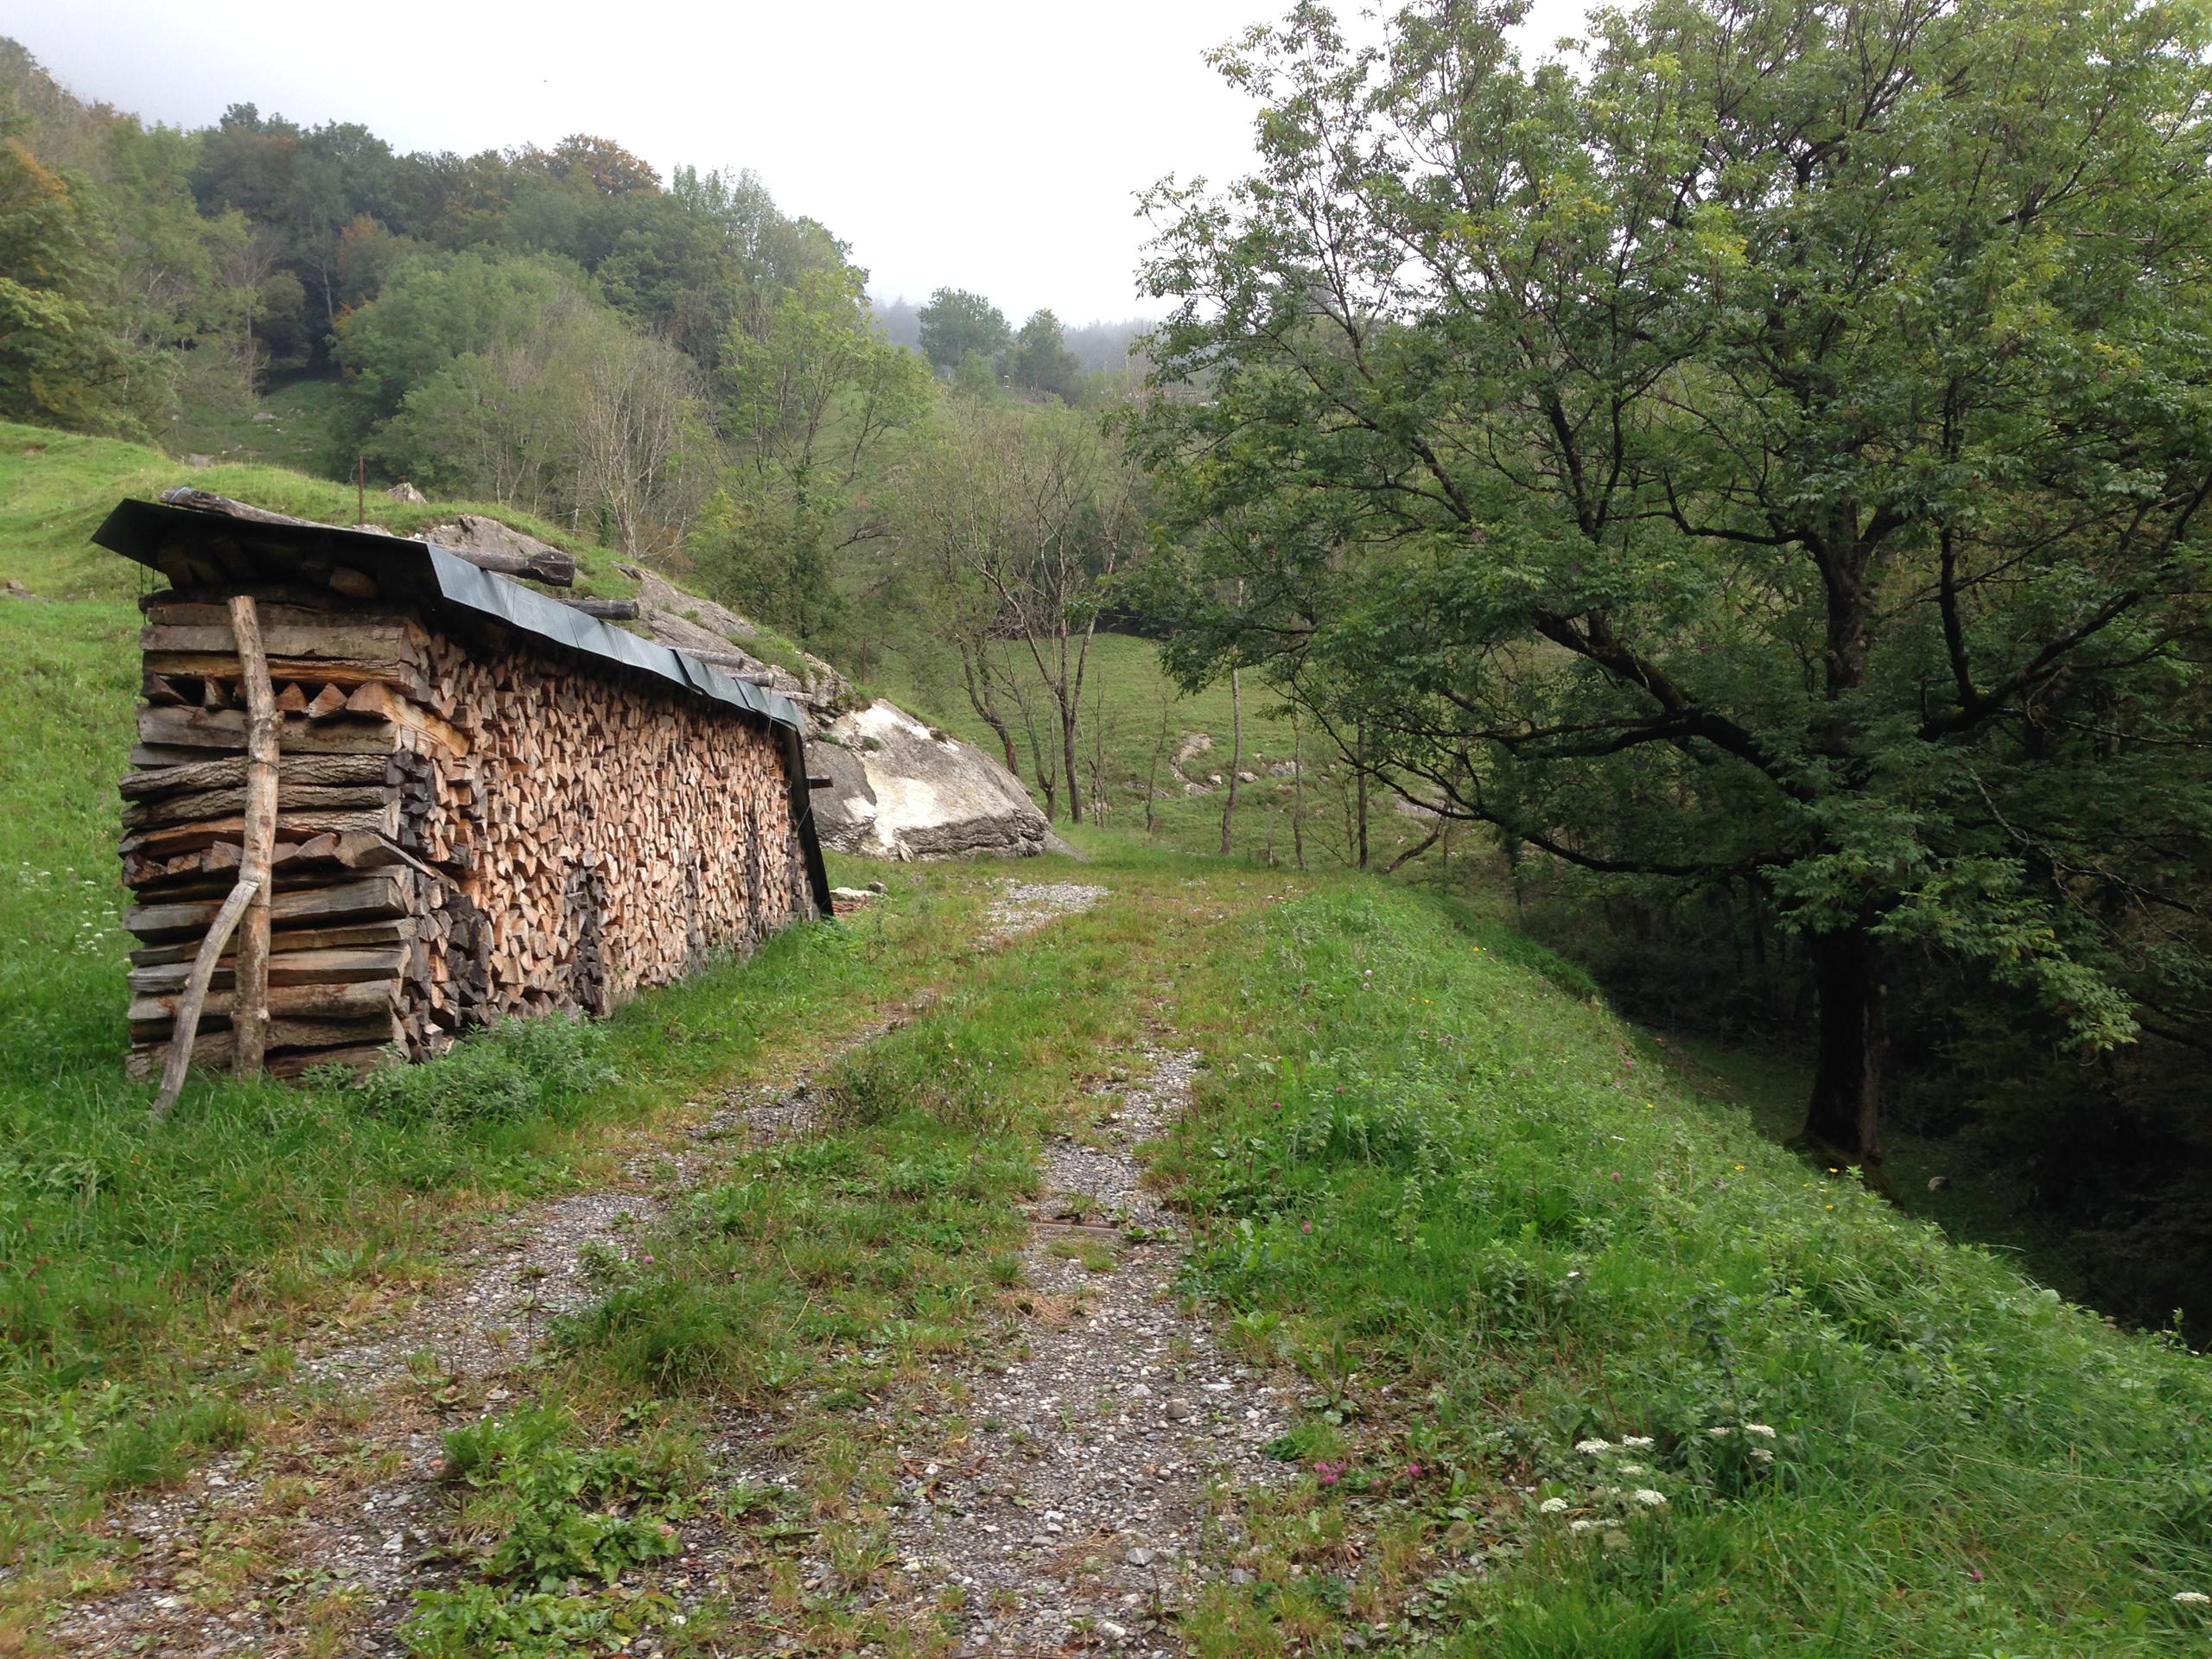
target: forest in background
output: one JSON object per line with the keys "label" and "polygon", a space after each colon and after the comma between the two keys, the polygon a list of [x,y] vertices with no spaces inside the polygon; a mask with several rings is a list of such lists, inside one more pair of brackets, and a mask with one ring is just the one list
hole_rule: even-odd
{"label": "forest in background", "polygon": [[1065,492],[1106,485],[1119,460],[1095,420],[1065,417],[1121,400],[1143,375],[1135,321],[1069,329],[1048,309],[1014,324],[983,296],[948,287],[924,302],[873,300],[846,245],[818,221],[783,212],[756,175],[677,168],[668,180],[617,143],[591,136],[474,156],[402,154],[359,124],[305,127],[240,103],[201,131],[155,126],[62,90],[17,43],[0,44],[0,416],[160,442],[181,456],[274,418],[263,397],[276,391],[300,435],[285,456],[327,476],[411,482],[433,494],[508,505],[630,555],[655,558],[833,656],[849,642],[864,665],[877,631],[843,637],[848,606],[896,574],[854,550],[888,550],[901,518],[900,475],[1012,444],[1040,471],[1038,538],[1063,543],[1090,507]]}
{"label": "forest in background", "polygon": [[[2013,649],[2112,572],[2089,559],[2033,593],[1970,575],[1961,652],[2031,671],[1970,722],[1989,804],[1899,832],[1942,796],[1941,770],[1916,755],[1902,791],[1839,791],[1795,886],[1771,879],[1782,830],[1714,766],[1709,736],[1648,719],[1580,620],[1531,647],[1484,632],[1538,586],[1582,587],[1566,618],[1639,616],[1667,650],[1732,672],[1726,690],[1774,716],[1816,656],[1802,570],[1766,597],[1791,626],[1749,650],[1740,566],[1639,562],[1670,511],[1724,542],[1779,533],[1743,518],[1721,456],[1660,452],[1637,428],[1607,457],[1629,488],[1589,526],[1527,502],[1581,465],[1582,424],[1619,385],[1565,385],[1555,412],[1492,318],[1423,315],[1431,296],[1316,283],[1349,248],[1301,244],[1278,223],[1239,248],[1169,242],[1152,276],[1177,314],[1153,363],[1136,323],[1013,322],[970,291],[880,299],[829,227],[784,211],[751,174],[657,173],[613,143],[591,137],[471,157],[399,156],[360,127],[301,128],[241,105],[205,131],[163,130],[66,94],[10,44],[0,60],[0,415],[72,429],[152,438],[188,455],[200,434],[246,431],[282,399],[310,468],[507,505],[668,569],[874,682],[916,690],[1012,766],[1058,817],[1152,823],[1160,792],[1221,789],[1222,849],[1382,868],[1414,843],[1408,874],[1506,893],[1524,925],[1572,950],[1632,1012],[1672,1028],[1811,1058],[1824,998],[1818,938],[1843,901],[1925,924],[1881,945],[1881,1102],[1889,1130],[1962,1147],[1993,1212],[2028,1208],[2047,1220],[2082,1290],[2130,1318],[2158,1323],[2212,1277],[2211,1138],[2198,1099],[2207,1047],[2194,611],[2162,590],[2150,652],[2047,675]],[[1230,686],[1275,745],[1292,705],[1298,804],[1267,818],[1264,842],[1232,833],[1238,765],[1177,785],[1165,700],[1107,709],[1097,637],[1107,625],[1168,636],[1189,683]],[[1458,563],[1421,493],[1430,441],[1481,483],[1465,494],[1517,557]],[[1875,670],[1889,726],[1953,677],[1939,626]],[[1423,39],[1396,94],[1419,105],[1420,68],[1497,71],[1465,21]],[[1916,837],[1943,871],[1916,910],[1866,872]],[[1540,263],[1522,269],[1541,328],[1584,315],[1592,296]],[[1708,215],[1692,260],[1664,270],[1690,291],[1745,255]],[[1389,234],[1448,248],[1447,227],[1396,200],[1363,203]],[[1501,673],[1495,705],[1454,702],[1487,667],[1548,669],[1573,658],[1581,679]],[[1351,121],[1313,65],[1300,118]],[[1541,457],[1522,499],[1498,487],[1498,454]],[[1740,363],[1670,362],[1712,397]],[[1499,199],[1491,225],[1507,249],[1526,204]],[[1315,193],[1357,202],[1375,181],[1325,177]],[[2142,832],[2116,834],[2107,809],[2133,807]],[[1287,791],[1253,778],[1263,814]]]}

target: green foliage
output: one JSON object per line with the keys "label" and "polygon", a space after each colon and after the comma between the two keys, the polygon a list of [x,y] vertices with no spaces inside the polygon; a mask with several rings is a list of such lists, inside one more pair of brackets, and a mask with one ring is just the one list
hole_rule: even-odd
{"label": "green foliage", "polygon": [[103,1494],[171,1485],[181,1480],[194,1462],[210,1452],[238,1446],[247,1440],[249,1423],[243,1409],[232,1400],[200,1395],[155,1410],[141,1419],[122,1425],[101,1441],[86,1483],[89,1491]]}
{"label": "green foliage", "polygon": [[957,369],[971,353],[994,364],[1007,349],[1013,337],[1005,316],[983,296],[964,290],[941,287],[917,314],[922,352],[941,372]]}
{"label": "green foliage", "polygon": [[698,1473],[698,1449],[680,1435],[661,1433],[630,1445],[578,1446],[567,1443],[575,1427],[555,1410],[538,1409],[484,1421],[447,1434],[448,1476],[468,1490],[467,1524],[490,1536],[475,1565],[478,1573],[493,1582],[550,1592],[574,1578],[612,1582],[632,1565],[664,1557],[678,1547],[671,1522],[682,1514]]}
{"label": "green foliage", "polygon": [[397,1065],[371,1071],[351,1087],[363,1111],[398,1121],[443,1124],[512,1121],[540,1116],[612,1080],[603,1030],[579,1014],[556,1014],[540,1018],[510,1019],[490,1031],[465,1037],[439,1065]]}
{"label": "green foliage", "polygon": [[2142,1005],[2196,1001],[2203,943],[2188,912],[2212,797],[2197,760],[2211,342],[2212,177],[2200,141],[2212,79],[2201,11],[2000,0],[1945,8],[1762,5],[1738,11],[1659,0],[1599,17],[1582,69],[1521,64],[1497,13],[1421,3],[1395,18],[1389,51],[1351,48],[1315,8],[1222,55],[1230,79],[1262,100],[1263,175],[1211,197],[1163,188],[1154,205],[1172,219],[1149,278],[1183,308],[1160,339],[1161,380],[1205,378],[1208,397],[1152,401],[1135,425],[1192,556],[1160,566],[1154,588],[1189,677],[1253,662],[1390,777],[1560,862],[1695,885],[1755,884],[1815,957],[1825,1029],[1811,1129],[1854,1156],[1877,1160],[1880,957],[1967,960],[2044,1041],[2091,1052],[2129,1039]]}
{"label": "green foliage", "polygon": [[631,1444],[575,1446],[577,1425],[556,1408],[542,1408],[484,1421],[447,1434],[448,1478],[462,1488],[461,1529],[482,1541],[471,1564],[474,1579],[457,1591],[424,1592],[399,1634],[410,1651],[433,1659],[490,1655],[541,1656],[550,1659],[622,1640],[653,1605],[579,1589],[592,1580],[611,1586],[627,1569],[672,1555],[681,1546],[675,1523],[690,1512],[700,1473],[698,1448],[683,1434],[655,1430]]}
{"label": "green foliage", "polygon": [[[2203,1361],[2158,1338],[2123,1337],[1984,1252],[1956,1247],[1837,1175],[1814,1173],[1649,1064],[1619,1025],[1511,960],[1504,938],[1402,893],[1368,887],[1314,893],[1268,912],[1248,963],[1182,989],[1186,1016],[1232,1020],[1236,1036],[1166,1159],[1202,1227],[1196,1285],[1311,1380],[1306,1412],[1282,1449],[1345,1467],[1254,1528],[1255,1584],[1236,1599],[1287,1636],[1296,1609],[1267,1597],[1311,1528],[1408,1523],[1452,1558],[1454,1533],[1485,1561],[1420,1629],[1444,1652],[1749,1654],[1808,1643],[1850,1654],[2076,1651],[2178,1655],[2196,1639],[2169,1599],[2212,1576],[2202,1478],[2212,1389]],[[1422,1482],[1390,1488],[1392,1472],[1416,1460]]]}
{"label": "green foliage", "polygon": [[1081,389],[1081,366],[1074,354],[1065,348],[1060,321],[1050,309],[1039,309],[1023,324],[1014,342],[1008,376],[1014,384],[1041,395],[1055,396],[1070,404],[1076,403]]}
{"label": "green foliage", "polygon": [[436,492],[486,497],[532,512],[592,524],[601,541],[632,556],[657,541],[664,553],[677,547],[711,469],[696,371],[673,346],[638,334],[594,295],[589,281],[543,260],[490,259],[470,254],[403,263],[379,296],[347,319],[340,339],[353,436],[388,469]]}
{"label": "green foliage", "polygon": [[736,453],[706,512],[692,550],[718,591],[741,607],[814,643],[835,632],[841,617],[836,562],[846,550],[884,533],[874,494],[887,441],[925,421],[931,410],[926,370],[917,358],[884,340],[868,315],[858,270],[801,272],[791,288],[763,302],[752,321],[733,325],[723,354],[721,423]]}
{"label": "green foliage", "polygon": [[348,317],[339,336],[340,361],[347,373],[348,392],[363,429],[397,415],[408,396],[466,356],[484,357],[528,345],[550,318],[588,304],[578,275],[545,259],[501,258],[470,252],[445,256],[419,256],[401,264],[389,286],[372,302]]}

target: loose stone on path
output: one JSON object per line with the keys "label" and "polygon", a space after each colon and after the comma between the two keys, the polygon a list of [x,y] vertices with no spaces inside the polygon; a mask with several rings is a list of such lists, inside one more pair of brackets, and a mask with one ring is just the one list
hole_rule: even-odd
{"label": "loose stone on path", "polygon": [[[964,1653],[1046,1654],[1080,1637],[1137,1651],[1179,1647],[1160,1624],[1210,1576],[1227,1576],[1238,1539],[1233,1514],[1209,1534],[1210,1487],[1227,1481],[1245,1491],[1278,1476],[1262,1448],[1282,1432],[1287,1402],[1280,1391],[1223,1354],[1207,1323],[1179,1306],[1173,1285],[1182,1249],[1177,1221],[1141,1185],[1136,1145],[1162,1135],[1188,1103],[1194,1053],[1149,1052],[1150,1076],[1122,1086],[1096,1146],[1061,1139],[1050,1147],[1033,1236],[1022,1257],[1032,1315],[1007,1333],[1027,1357],[970,1378],[963,1414],[974,1436],[958,1449],[900,1446],[902,1463],[921,1472],[907,1479],[890,1543],[921,1606],[956,1586],[963,1600]],[[1055,1246],[1110,1248],[1120,1259],[1111,1272],[1093,1272]],[[1065,1319],[1033,1316],[1065,1307]]]}

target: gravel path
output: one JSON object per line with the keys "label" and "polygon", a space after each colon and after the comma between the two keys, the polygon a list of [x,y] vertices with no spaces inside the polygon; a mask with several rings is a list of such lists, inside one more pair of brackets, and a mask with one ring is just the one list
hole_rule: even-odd
{"label": "gravel path", "polygon": [[[525,1206],[453,1262],[460,1271],[422,1296],[381,1310],[363,1327],[302,1353],[284,1408],[297,1413],[302,1432],[258,1458],[234,1453],[195,1470],[178,1490],[127,1501],[102,1523],[108,1535],[131,1540],[126,1586],[59,1607],[44,1634],[60,1653],[96,1656],[155,1653],[172,1656],[295,1650],[299,1624],[317,1603],[343,1602],[361,1635],[333,1652],[394,1652],[388,1632],[408,1611],[413,1591],[439,1580],[427,1554],[444,1512],[440,1472],[445,1428],[508,1408],[530,1390],[527,1376],[551,1319],[594,1300],[588,1261],[601,1249],[626,1255],[630,1240],[678,1194],[704,1181],[731,1156],[730,1141],[805,1132],[816,1103],[808,1076],[788,1086],[741,1091],[680,1138],[632,1155],[607,1188]],[[1105,887],[1012,881],[991,905],[979,944],[993,949],[1106,898]],[[195,1596],[207,1557],[247,1538],[274,1566],[274,1577],[220,1599],[224,1611],[203,1611]],[[821,1068],[904,1022],[906,1012],[870,1023],[816,1059]]]}
{"label": "gravel path", "polygon": [[1088,911],[1109,895],[1109,888],[1078,883],[1026,883],[1016,880],[1006,883],[1000,897],[992,901],[987,914],[988,925],[979,942],[988,947],[1001,944],[1034,931],[1059,918]]}
{"label": "gravel path", "polygon": [[891,1540],[912,1609],[961,1602],[967,1654],[1043,1655],[1086,1642],[1159,1655],[1180,1650],[1170,1633],[1174,1611],[1208,1574],[1235,1572],[1228,1559],[1241,1541],[1227,1486],[1248,1489],[1280,1470],[1260,1449],[1282,1432],[1287,1402],[1277,1389],[1223,1355],[1207,1323],[1179,1304],[1173,1287],[1183,1246],[1175,1219],[1141,1186],[1136,1146],[1162,1135],[1187,1103],[1195,1054],[1151,1052],[1149,1077],[1117,1089],[1093,1144],[1063,1140],[1052,1147],[1024,1266],[1027,1287],[1006,1349],[1018,1362],[974,1375],[962,1415],[973,1432],[950,1445],[899,1447],[908,1478]]}

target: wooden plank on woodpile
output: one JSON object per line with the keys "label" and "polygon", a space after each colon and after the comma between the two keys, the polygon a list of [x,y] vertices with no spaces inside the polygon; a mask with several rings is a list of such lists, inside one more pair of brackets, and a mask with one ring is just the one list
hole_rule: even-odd
{"label": "wooden plank on woodpile", "polygon": [[[398,987],[396,975],[372,981],[339,984],[301,983],[268,989],[267,1013],[300,1019],[328,1020],[368,1019],[381,1014],[392,1006]],[[166,1030],[182,1008],[184,994],[135,994],[128,1005],[127,1016],[136,1033],[156,1028]],[[238,993],[234,989],[206,993],[200,1011],[207,1019],[234,1018]]]}
{"label": "wooden plank on woodpile", "polygon": [[[238,816],[244,812],[247,791],[242,781],[238,786],[169,795],[126,806],[122,821],[126,830],[200,819]],[[278,795],[278,810],[381,808],[386,801],[386,786],[381,783],[330,785],[292,781],[292,769],[288,766]]]}
{"label": "wooden plank on woodpile", "polygon": [[[354,687],[377,681],[402,689],[413,697],[426,697],[429,691],[420,666],[400,658],[357,658],[337,657],[290,657],[270,655],[269,670],[276,681],[315,687],[327,683]],[[237,679],[241,672],[236,657],[205,652],[159,651],[144,653],[145,668],[157,674],[176,677],[201,677],[226,681]],[[306,705],[304,690],[299,705],[284,712],[296,712]]]}
{"label": "wooden plank on woodpile", "polygon": [[[239,709],[200,709],[148,707],[138,711],[138,734],[143,744],[158,748],[188,748],[243,751],[245,742],[245,714]],[[363,720],[310,722],[304,719],[283,720],[279,741],[283,752],[321,754],[388,753],[393,746],[394,729],[389,721]]]}
{"label": "wooden plank on woodpile", "polygon": [[[160,858],[204,849],[226,842],[236,843],[248,832],[248,815],[143,829],[124,838],[121,849],[124,855]],[[276,832],[296,840],[323,834],[358,833],[391,836],[398,828],[399,804],[394,801],[370,810],[325,810],[308,809],[283,812],[272,821]]]}
{"label": "wooden plank on woodpile", "polygon": [[[241,789],[245,780],[246,759],[239,755],[126,773],[118,785],[118,792],[128,800],[142,801],[188,792]],[[333,787],[384,784],[391,758],[380,752],[373,754],[285,755],[280,802],[297,786]]]}
{"label": "wooden plank on woodpile", "polygon": [[[423,664],[429,632],[401,611],[386,610],[380,618],[365,617],[358,607],[320,611],[263,603],[264,650],[272,659],[289,658],[394,658]],[[168,605],[149,612],[139,636],[143,652],[196,652],[233,657],[226,604]]]}
{"label": "wooden plank on woodpile", "polygon": [[[272,974],[276,958],[289,952],[363,948],[393,945],[411,946],[416,938],[417,921],[409,917],[327,927],[272,928]],[[197,939],[184,942],[141,946],[129,952],[129,960],[136,967],[162,966],[189,961],[198,950]]]}
{"label": "wooden plank on woodpile", "polygon": [[[272,925],[312,920],[322,924],[407,915],[408,896],[398,876],[382,872],[335,884],[276,893],[270,901]],[[207,929],[219,907],[213,900],[132,906],[124,912],[124,929],[140,938],[152,940]]]}
{"label": "wooden plank on woodpile", "polygon": [[585,614],[607,620],[634,620],[640,615],[640,606],[635,600],[556,595],[562,603]]}
{"label": "wooden plank on woodpile", "polygon": [[[269,983],[272,988],[396,979],[407,968],[410,947],[404,942],[377,946],[273,951],[269,961]],[[126,977],[133,994],[157,997],[175,994],[184,988],[190,967],[181,962],[133,968]],[[218,958],[211,985],[217,991],[234,987],[235,954]]]}

